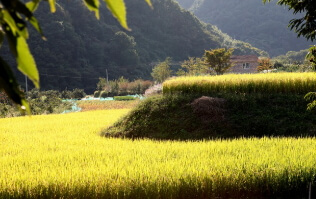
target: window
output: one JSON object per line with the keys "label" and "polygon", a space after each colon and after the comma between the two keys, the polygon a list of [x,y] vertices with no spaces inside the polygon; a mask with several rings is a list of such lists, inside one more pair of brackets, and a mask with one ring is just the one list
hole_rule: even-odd
{"label": "window", "polygon": [[243,69],[249,69],[250,67],[249,63],[243,63]]}

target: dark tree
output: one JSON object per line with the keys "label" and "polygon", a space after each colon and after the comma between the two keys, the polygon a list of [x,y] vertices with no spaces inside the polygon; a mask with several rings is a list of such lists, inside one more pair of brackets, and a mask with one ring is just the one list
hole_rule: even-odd
{"label": "dark tree", "polygon": [[232,54],[233,50],[232,48],[228,49],[222,48],[218,49],[217,49],[206,51],[205,52],[205,60],[209,67],[213,69],[216,73],[217,75],[221,75],[223,74],[230,69],[233,65],[230,61],[230,58]]}

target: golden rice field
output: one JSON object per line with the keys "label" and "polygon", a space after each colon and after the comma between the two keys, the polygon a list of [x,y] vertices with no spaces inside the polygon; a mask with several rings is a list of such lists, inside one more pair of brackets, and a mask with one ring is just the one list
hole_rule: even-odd
{"label": "golden rice field", "polygon": [[109,101],[89,100],[81,100],[77,101],[78,106],[81,108],[81,111],[101,110],[108,109],[130,109],[136,106],[141,101],[138,99],[134,100],[128,101],[117,101],[113,100]]}
{"label": "golden rice field", "polygon": [[216,76],[205,76],[183,77],[179,77],[171,79],[163,83],[163,94],[178,93],[202,93],[204,94],[218,92],[241,93],[280,93],[305,94],[312,91],[316,91],[316,73],[267,73],[265,74],[262,73],[258,74],[231,74]]}
{"label": "golden rice field", "polygon": [[277,196],[293,196],[297,194],[306,198],[308,194],[308,182],[316,183],[316,138],[278,138],[246,139],[188,142],[171,141],[129,140],[99,137],[98,133],[101,129],[111,124],[129,111],[125,110],[109,110],[64,114],[0,119],[0,198],[219,198],[243,198],[247,196],[254,198]]}

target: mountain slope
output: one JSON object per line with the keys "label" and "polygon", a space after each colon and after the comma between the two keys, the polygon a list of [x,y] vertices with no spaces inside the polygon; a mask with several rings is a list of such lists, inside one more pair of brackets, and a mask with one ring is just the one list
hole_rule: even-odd
{"label": "mountain slope", "polygon": [[[152,1],[154,9],[150,9],[144,0],[127,1],[128,24],[132,31],[127,31],[121,28],[117,21],[112,16],[103,4],[100,9],[101,19],[97,20],[94,15],[86,9],[81,0],[57,1],[57,12],[52,15],[49,11],[49,6],[43,2],[35,14],[39,21],[48,41],[43,41],[35,31],[31,31],[31,37],[29,43],[39,68],[42,89],[64,89],[83,88],[89,93],[94,91],[99,77],[105,77],[107,71],[111,80],[120,76],[124,76],[130,79],[141,78],[149,78],[152,67],[150,63],[163,60],[167,57],[172,57],[174,61],[181,61],[186,59],[190,56],[202,56],[205,49],[224,47],[236,47],[235,54],[265,54],[261,50],[254,48],[249,44],[234,40],[213,26],[201,22],[189,12],[183,9],[175,2],[171,0],[156,0]],[[0,52],[9,58],[10,54],[7,48],[2,48]],[[19,79],[23,85],[24,77],[20,74]],[[13,61],[9,59],[10,64],[14,65]]]}
{"label": "mountain slope", "polygon": [[296,17],[286,8],[275,4],[275,2],[268,3],[264,5],[261,0],[254,1],[252,0],[244,0],[240,1],[232,0],[219,1],[213,0],[177,0],[181,6],[191,11],[200,19],[205,22],[215,25],[224,32],[232,36],[233,38],[247,42],[258,48],[262,49],[268,52],[271,56],[275,56],[286,53],[288,51],[296,51],[307,48],[312,42],[307,42],[305,38],[297,38],[297,35],[287,27],[290,20]]}

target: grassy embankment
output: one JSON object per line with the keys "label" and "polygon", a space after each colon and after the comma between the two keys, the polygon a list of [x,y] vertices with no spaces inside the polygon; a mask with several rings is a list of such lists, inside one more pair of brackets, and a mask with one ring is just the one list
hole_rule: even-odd
{"label": "grassy embankment", "polygon": [[308,194],[308,188],[309,182],[313,182],[312,194],[316,192],[315,186],[316,180],[316,138],[256,138],[246,139],[186,142],[118,139],[101,137],[97,134],[102,128],[110,125],[122,115],[127,114],[128,110],[104,110],[60,115],[46,115],[26,117],[0,119],[0,198],[150,198],[306,198]]}
{"label": "grassy embankment", "polygon": [[[306,107],[307,103],[303,97],[308,92],[316,90],[316,73],[288,73],[280,74],[273,74],[231,75],[215,76],[193,77],[182,77],[169,80],[163,84],[163,91],[164,95],[148,99],[142,103],[127,116],[109,128],[103,131],[102,135],[118,137],[145,137],[159,139],[194,139],[225,138],[275,136],[316,136],[316,116],[315,112],[307,112]],[[215,98],[220,98],[224,100],[223,106],[218,107],[204,104],[205,109],[214,109],[215,112],[210,111],[196,110],[192,103],[196,99],[202,96],[209,96]],[[211,116],[220,110],[222,119],[216,120]]]}

